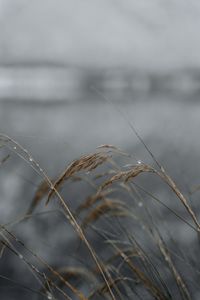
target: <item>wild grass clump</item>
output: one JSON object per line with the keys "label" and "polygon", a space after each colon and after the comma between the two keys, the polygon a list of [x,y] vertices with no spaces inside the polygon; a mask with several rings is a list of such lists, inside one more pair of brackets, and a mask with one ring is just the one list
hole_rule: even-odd
{"label": "wild grass clump", "polygon": [[[8,136],[0,135],[1,147],[6,153],[0,162],[1,172],[5,163],[14,154],[27,163],[39,176],[41,182],[35,191],[32,199],[27,199],[28,207],[23,216],[5,224],[1,224],[1,261],[11,259],[12,255],[18,259],[17,264],[26,266],[22,277],[31,274],[34,285],[29,281],[25,286],[17,276],[4,275],[2,270],[0,276],[2,282],[7,281],[18,289],[27,290],[31,299],[78,299],[82,300],[95,299],[155,299],[159,300],[176,299],[195,299],[198,289],[199,268],[195,261],[194,256],[190,256],[174,237],[174,231],[170,232],[170,224],[167,222],[163,225],[166,214],[175,220],[181,226],[186,226],[196,235],[197,249],[200,229],[198,218],[188,199],[181,192],[173,180],[156,160],[150,165],[140,161],[136,161],[128,154],[112,145],[103,145],[97,148],[93,153],[82,156],[66,166],[60,175],[50,178],[39,164],[26,149]],[[22,223],[22,228],[38,214],[46,213],[50,221],[54,216],[48,211],[48,207],[55,204],[66,229],[59,234],[53,248],[55,257],[58,252],[58,238],[68,247],[74,246],[74,255],[73,260],[66,254],[61,257],[59,264],[50,262],[37,250],[37,241],[33,250],[16,230],[16,224]],[[175,210],[165,199],[160,199],[147,190],[142,184],[150,180],[154,180],[165,188],[171,189],[173,200],[179,203],[179,211]],[[76,186],[80,183],[87,186],[90,193],[85,195],[79,190],[74,189],[80,197],[74,200],[72,190],[67,189],[70,185]],[[70,223],[74,243],[68,239]]]}

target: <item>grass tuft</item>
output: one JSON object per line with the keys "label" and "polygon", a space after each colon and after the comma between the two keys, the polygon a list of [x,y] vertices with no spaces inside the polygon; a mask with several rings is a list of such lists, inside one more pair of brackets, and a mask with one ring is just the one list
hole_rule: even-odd
{"label": "grass tuft", "polygon": [[[200,229],[198,217],[193,207],[161,165],[156,160],[156,167],[144,163],[140,161],[133,164],[131,155],[112,145],[107,144],[99,146],[95,152],[80,157],[67,166],[59,176],[51,179],[29,152],[13,139],[4,135],[0,135],[2,148],[8,152],[0,162],[2,173],[4,164],[14,153],[31,167],[42,180],[29,203],[29,207],[23,216],[16,216],[15,220],[0,225],[1,244],[0,255],[1,261],[7,261],[14,257],[17,261],[14,266],[23,265],[23,274],[30,274],[34,284],[33,289],[30,281],[25,284],[10,276],[0,274],[0,279],[6,281],[20,289],[26,289],[31,296],[36,295],[38,299],[77,299],[82,300],[97,299],[155,299],[159,300],[180,299],[187,300],[196,299],[195,294],[198,290],[193,287],[197,285],[200,273],[198,265],[194,264],[194,257],[187,253],[178,250],[181,246],[178,241],[172,242],[174,233],[170,226],[170,222],[166,222],[167,226],[161,226],[165,215],[173,219],[177,226],[184,226],[195,235],[197,248]],[[54,215],[47,211],[47,205],[59,207],[55,210],[63,229],[55,239],[52,226],[49,228],[51,239],[51,251],[57,259],[52,265],[52,259],[48,262],[48,256],[37,248],[37,240],[34,247],[30,247],[28,240],[23,238],[23,228],[31,222],[37,227],[38,223],[33,221],[37,215],[47,220],[47,225],[54,221]],[[168,186],[172,190],[173,201],[177,198],[178,211],[174,209],[174,203],[160,199],[144,188],[145,182],[155,178],[159,179],[155,182],[164,189]],[[61,251],[59,242],[67,248],[71,248],[71,256],[73,255],[73,264],[70,255]],[[84,194],[79,185],[87,187],[88,194]],[[123,158],[129,159],[129,164],[123,164]],[[68,238],[69,231],[73,233],[73,240]],[[70,189],[71,185],[77,185],[77,190]],[[46,206],[38,205],[45,200]],[[19,231],[16,225],[21,225]]]}

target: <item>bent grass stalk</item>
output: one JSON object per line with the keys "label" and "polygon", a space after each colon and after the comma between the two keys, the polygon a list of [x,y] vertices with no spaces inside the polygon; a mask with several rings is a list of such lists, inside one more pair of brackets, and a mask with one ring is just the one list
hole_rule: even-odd
{"label": "bent grass stalk", "polygon": [[[89,251],[96,264],[99,269],[102,276],[107,286],[112,299],[117,300],[116,299],[111,289],[107,278],[105,274],[105,271],[103,270],[96,253],[88,241],[86,237],[69,208],[60,194],[55,186],[45,172],[29,153],[29,152],[13,139],[6,135],[0,134],[0,138],[10,150],[15,152],[18,155],[24,160],[29,163],[38,174],[45,179],[45,180],[49,186],[51,191],[53,191],[57,197],[63,209],[66,214],[66,217],[69,221],[78,234],[81,240],[83,240]],[[12,148],[8,146],[10,142],[12,144]],[[23,153],[21,154],[19,153],[19,149]]]}
{"label": "bent grass stalk", "polygon": [[[140,161],[133,165],[126,166],[127,170],[121,170],[112,158],[111,152],[114,152],[124,156],[129,155],[111,145],[103,145],[99,147],[100,151],[87,155],[81,157],[70,164],[57,179],[51,180],[40,166],[25,148],[11,138],[5,135],[0,135],[1,140],[7,148],[14,152],[33,168],[36,172],[43,180],[37,191],[26,216],[28,218],[43,197],[47,195],[47,204],[53,196],[56,196],[64,214],[82,241],[83,241],[95,263],[98,271],[102,278],[104,283],[91,292],[88,298],[67,281],[60,272],[53,268],[44,260],[30,249],[26,247],[24,243],[17,239],[14,234],[7,229],[6,226],[1,225],[1,231],[3,230],[18,243],[19,243],[44,265],[49,272],[58,279],[61,284],[65,285],[81,300],[86,300],[92,298],[97,293],[109,293],[111,299],[116,300],[116,295],[120,295],[117,286],[125,277],[120,275],[116,278],[112,278],[110,271],[107,267],[99,258],[86,237],[85,232],[88,227],[93,228],[93,223],[108,215],[115,218],[122,217],[132,217],[125,202],[109,196],[116,191],[115,185],[118,183],[131,194],[132,192],[130,184],[134,184],[133,180],[142,173],[152,173],[159,177],[163,182],[167,184],[178,198],[194,222],[195,226],[192,225],[185,220],[177,213],[148,192],[141,188],[146,193],[153,199],[162,204],[188,225],[200,233],[200,225],[194,212],[190,206],[186,198],[178,188],[172,179],[166,172],[162,166],[158,164],[159,170]],[[86,198],[84,202],[78,207],[75,214],[71,210],[64,200],[59,191],[59,190],[67,179],[83,180],[75,174],[81,171],[90,172],[106,162],[110,162],[114,169],[111,169],[107,172],[100,174],[101,180],[105,175],[107,179],[99,184],[94,184],[89,178],[88,182],[97,190],[95,194]],[[153,265],[154,270],[148,277],[148,267],[151,263],[146,254],[136,247],[134,252],[142,261],[147,271],[146,273],[135,264],[125,250],[108,238],[106,241],[110,244],[117,254],[154,298],[158,300],[163,300],[170,299],[169,295],[162,291],[153,281],[155,271],[158,276],[159,274]],[[175,280],[183,299],[191,300],[191,297],[186,285],[172,260],[169,252],[161,236],[157,233],[155,241]],[[4,240],[3,245],[19,256],[20,255],[5,236],[1,233]],[[56,284],[48,277],[46,277],[46,289],[50,289],[51,285],[61,292]],[[44,278],[44,274],[38,270],[25,259],[25,263],[40,277]],[[65,269],[66,276],[71,273],[78,274],[83,274],[83,269]],[[81,226],[77,221],[77,216],[81,213],[87,213],[83,219]],[[67,299],[71,298],[63,292],[63,296]],[[164,288],[164,283],[160,277],[160,279]],[[98,174],[93,180],[98,179]],[[135,182],[135,187],[140,187]],[[153,231],[149,230],[151,236]],[[109,152],[104,152],[106,148]],[[115,289],[115,294],[112,290]]]}

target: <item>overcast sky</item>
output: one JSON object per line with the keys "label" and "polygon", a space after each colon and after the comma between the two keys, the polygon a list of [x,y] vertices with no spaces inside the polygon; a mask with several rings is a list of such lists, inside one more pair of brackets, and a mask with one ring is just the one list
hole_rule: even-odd
{"label": "overcast sky", "polygon": [[102,66],[127,66],[151,69],[170,69],[186,67],[200,67],[200,1],[194,0],[71,0],[0,0],[0,61],[22,61],[26,60],[55,61],[79,65]]}

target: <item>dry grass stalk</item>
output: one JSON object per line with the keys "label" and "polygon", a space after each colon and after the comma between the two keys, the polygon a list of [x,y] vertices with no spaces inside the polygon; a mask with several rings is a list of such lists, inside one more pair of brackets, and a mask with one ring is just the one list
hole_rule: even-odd
{"label": "dry grass stalk", "polygon": [[117,200],[110,199],[106,199],[100,204],[91,211],[89,213],[85,218],[82,223],[82,228],[86,228],[89,224],[96,222],[99,218],[104,216],[110,214],[114,216],[122,215],[122,213],[127,216],[127,211],[124,202]]}
{"label": "dry grass stalk", "polygon": [[[1,243],[24,262],[32,272],[37,279],[43,287],[43,291],[44,291],[46,295],[48,295],[52,297],[51,292],[50,294],[48,290],[45,285],[44,283],[43,285],[42,279],[43,279],[45,283],[50,282],[51,282],[52,287],[53,287],[64,296],[64,299],[71,300],[71,298],[61,289],[53,282],[48,278],[44,272],[39,272],[41,271],[30,262],[19,252],[14,248],[8,239],[5,239],[5,241],[1,241]],[[88,300],[86,299],[79,299],[82,300]],[[39,290],[38,293],[39,294],[40,294]]]}
{"label": "dry grass stalk", "polygon": [[152,295],[156,300],[167,300],[168,298],[146,275],[145,273],[136,266],[133,263],[129,256],[125,255],[127,254],[125,253],[115,245],[114,246],[120,254],[120,255],[122,258],[137,277],[144,286]]}
{"label": "dry grass stalk", "polygon": [[118,151],[122,152],[120,151],[122,150],[117,147],[113,145],[109,144],[104,144],[99,146],[98,145],[97,149],[109,149]]}
{"label": "dry grass stalk", "polygon": [[[48,270],[52,273],[57,280],[56,284],[56,288],[57,287],[61,288],[59,287],[65,286],[69,288],[74,294],[78,299],[83,300],[87,300],[87,296],[86,298],[83,293],[80,291],[74,286],[73,286],[65,276],[63,276],[63,274],[56,270],[46,263],[44,264],[46,265]],[[48,281],[48,285],[52,285],[52,282],[55,287],[55,283],[51,280],[53,279],[49,279]]]}
{"label": "dry grass stalk", "polygon": [[198,233],[200,233],[200,223],[199,223],[195,214],[193,210],[190,206],[187,200],[183,195],[170,176],[165,172],[164,167],[163,169],[162,167],[161,172],[159,172],[155,170],[155,172],[162,180],[168,184],[168,185],[177,196],[184,206],[193,220],[193,221],[196,226]]}
{"label": "dry grass stalk", "polygon": [[[45,273],[42,273],[30,263],[29,264],[28,260],[21,256],[22,258],[28,266],[41,276],[45,278],[46,283],[44,286],[44,290],[48,290],[48,286],[50,285],[60,291],[64,293],[65,297],[66,295],[55,282],[52,281],[52,277],[57,278],[57,280],[67,287],[81,300],[87,300],[87,299],[83,294],[83,293],[70,284],[68,280],[62,276],[62,274],[49,265],[46,261],[37,254],[34,252],[29,248],[9,230],[3,226],[2,225],[2,229],[14,240],[34,257],[50,272],[52,276],[51,278],[46,276]],[[8,240],[6,240],[7,244],[5,245],[11,249],[17,256],[21,255],[13,249],[11,244],[10,242],[8,246]]]}
{"label": "dry grass stalk", "polygon": [[6,248],[6,247],[2,242],[0,239],[0,259],[1,259],[3,255]]}
{"label": "dry grass stalk", "polygon": [[[98,295],[103,296],[105,297],[108,292],[109,292],[108,289],[107,285],[103,284],[95,290],[91,292],[89,296],[88,295],[88,300],[90,300],[98,294]],[[110,281],[109,280],[109,285],[112,290],[113,286],[116,290],[116,286],[120,283],[122,282],[123,283],[127,280],[129,279],[125,277],[119,277],[114,279]]]}
{"label": "dry grass stalk", "polygon": [[109,157],[107,154],[99,152],[96,153],[83,156],[79,159],[76,160],[72,162],[55,182],[54,184],[54,188],[49,192],[47,203],[48,203],[50,199],[55,193],[54,189],[59,189],[64,181],[68,179],[76,173],[80,171],[85,171],[89,172],[95,169],[100,165],[104,163],[108,158]]}
{"label": "dry grass stalk", "polygon": [[87,269],[83,267],[74,266],[66,266],[68,267],[64,267],[57,269],[57,271],[64,279],[69,281],[71,279],[80,279],[85,281],[85,280],[91,283],[96,281],[96,279],[92,272],[91,272]]}
{"label": "dry grass stalk", "polygon": [[[79,236],[85,243],[98,267],[107,287],[106,289],[110,292],[112,299],[115,299],[110,282],[115,282],[109,276],[96,254],[86,238],[82,229],[79,225],[65,202],[58,191],[64,181],[75,176],[76,172],[83,171],[91,171],[93,170],[108,159],[108,154],[102,153],[97,153],[84,156],[72,163],[61,175],[53,185],[52,182],[43,171],[39,167],[39,166],[27,152],[25,158],[27,161],[27,157],[36,170],[38,170],[38,174],[43,175],[46,181],[46,186],[41,185],[36,193],[32,209],[33,209],[44,195],[48,193],[50,187],[52,189],[50,190],[48,201],[53,194],[57,195],[63,209],[72,225],[76,230]],[[171,178],[167,175],[162,167],[159,172],[147,165],[139,163],[127,171],[120,171],[102,184],[98,192],[102,192],[104,188],[106,188],[115,182],[121,180],[125,183],[143,172],[150,172],[155,173],[165,181],[177,196],[185,207],[196,225],[199,232],[200,232],[200,226],[196,217],[186,198],[184,197]],[[119,250],[119,254],[144,286],[152,295],[156,299],[162,300],[167,299],[165,295],[144,272],[133,263],[129,255],[126,254],[124,250]],[[111,199],[107,199],[94,209],[85,219],[83,223],[83,227],[97,220],[102,216],[109,214],[117,215],[126,214],[123,204]],[[175,267],[164,244],[162,244],[162,239],[159,243],[160,250],[163,256],[169,265],[182,294],[182,298],[189,300],[190,296],[186,286]],[[94,198],[89,200],[85,204],[88,208],[96,202],[103,199],[94,196]],[[64,283],[62,276],[61,277],[57,271],[53,271],[56,276]],[[81,299],[87,299],[81,297],[75,288],[74,293]],[[102,147],[111,149],[112,145],[103,145]],[[14,142],[14,145],[17,145],[20,149],[20,145]],[[52,270],[51,266],[48,270]],[[9,142],[13,140],[8,139]]]}
{"label": "dry grass stalk", "polygon": [[76,212],[77,214],[84,210],[91,208],[91,206],[92,206],[98,202],[106,199],[107,195],[108,195],[114,191],[114,189],[109,189],[105,191],[103,191],[98,193],[98,192],[93,195],[88,196],[82,204],[77,208]]}
{"label": "dry grass stalk", "polygon": [[103,144],[105,145],[101,145],[96,148],[99,149],[107,150],[114,153],[118,154],[122,156],[130,157],[130,155],[119,148],[113,145],[109,144]]}
{"label": "dry grass stalk", "polygon": [[[94,261],[98,268],[103,279],[108,287],[111,298],[114,300],[116,299],[112,291],[109,286],[107,277],[111,278],[110,277],[110,274],[105,270],[103,268],[96,253],[84,234],[83,230],[81,228],[77,222],[76,219],[68,206],[65,202],[64,200],[51,180],[47,175],[46,173],[29,153],[26,149],[22,147],[19,143],[14,140],[6,135],[0,134],[0,140],[3,141],[5,146],[9,149],[14,149],[14,151],[19,157],[30,165],[32,169],[36,171],[38,175],[43,177],[48,184],[51,189],[56,196],[61,206],[66,217],[69,221],[72,226],[76,231],[79,237],[85,244]],[[97,164],[97,162],[91,165],[90,163],[90,168],[94,168],[95,164]],[[105,157],[102,157],[101,162],[103,163],[106,159]]]}
{"label": "dry grass stalk", "polygon": [[30,206],[28,210],[27,211],[27,215],[31,215],[41,200],[46,196],[50,189],[50,188],[47,182],[46,181],[42,181],[37,190],[35,193],[34,198],[33,198]]}
{"label": "dry grass stalk", "polygon": [[[131,258],[135,257],[139,257],[138,253],[132,246],[126,249],[123,249],[123,251],[127,256],[127,257]],[[116,251],[106,262],[106,265],[110,265],[114,261],[120,258],[121,257],[121,253],[120,251]],[[111,242],[109,241],[108,241],[109,243]]]}
{"label": "dry grass stalk", "polygon": [[174,181],[172,179],[165,171],[163,167],[161,165],[161,171],[158,171],[150,166],[142,163],[142,164],[137,165],[132,169],[127,171],[119,172],[115,175],[105,182],[103,184],[100,189],[103,189],[108,186],[112,184],[114,182],[123,179],[125,183],[127,182],[138,175],[143,172],[151,172],[158,175],[162,180],[168,184],[168,185],[177,196],[180,200],[190,215],[193,220],[198,232],[200,233],[200,223],[199,223],[195,214],[193,210],[190,206],[187,200],[183,195],[176,185]]}
{"label": "dry grass stalk", "polygon": [[88,282],[88,284],[93,284],[97,281],[96,280],[95,276],[90,271],[83,267],[79,267],[75,266],[75,267],[69,266],[71,267],[63,267],[56,270],[54,269],[55,273],[50,276],[48,281],[45,286],[47,290],[51,290],[50,289],[53,283],[60,288],[66,286],[66,281],[67,283],[68,288],[70,288],[78,298],[84,300],[88,300],[88,297],[85,297],[75,286],[70,283],[68,283],[72,280],[78,280],[84,283]]}
{"label": "dry grass stalk", "polygon": [[121,171],[116,174],[106,181],[101,185],[100,189],[104,189],[111,185],[115,182],[121,180],[125,181],[123,182],[127,182],[131,179],[137,176],[141,173],[150,172],[155,172],[153,168],[151,166],[144,164],[137,164],[130,170],[125,171]]}
{"label": "dry grass stalk", "polygon": [[181,277],[173,262],[169,252],[165,245],[164,241],[162,239],[158,234],[157,237],[157,241],[160,251],[162,254],[172,273],[174,277],[178,287],[183,300],[191,300],[191,298],[188,290],[186,286],[186,285]]}
{"label": "dry grass stalk", "polygon": [[112,291],[109,286],[109,283],[107,278],[110,278],[110,274],[109,273],[104,267],[102,264],[93,248],[87,239],[82,229],[77,222],[74,216],[68,206],[65,202],[56,188],[54,188],[54,191],[56,195],[57,196],[61,206],[63,209],[64,213],[65,213],[67,218],[70,222],[73,227],[76,231],[80,239],[84,242],[90,253],[99,270],[100,273],[104,281],[108,287],[109,292],[112,300],[116,300],[116,299]]}

